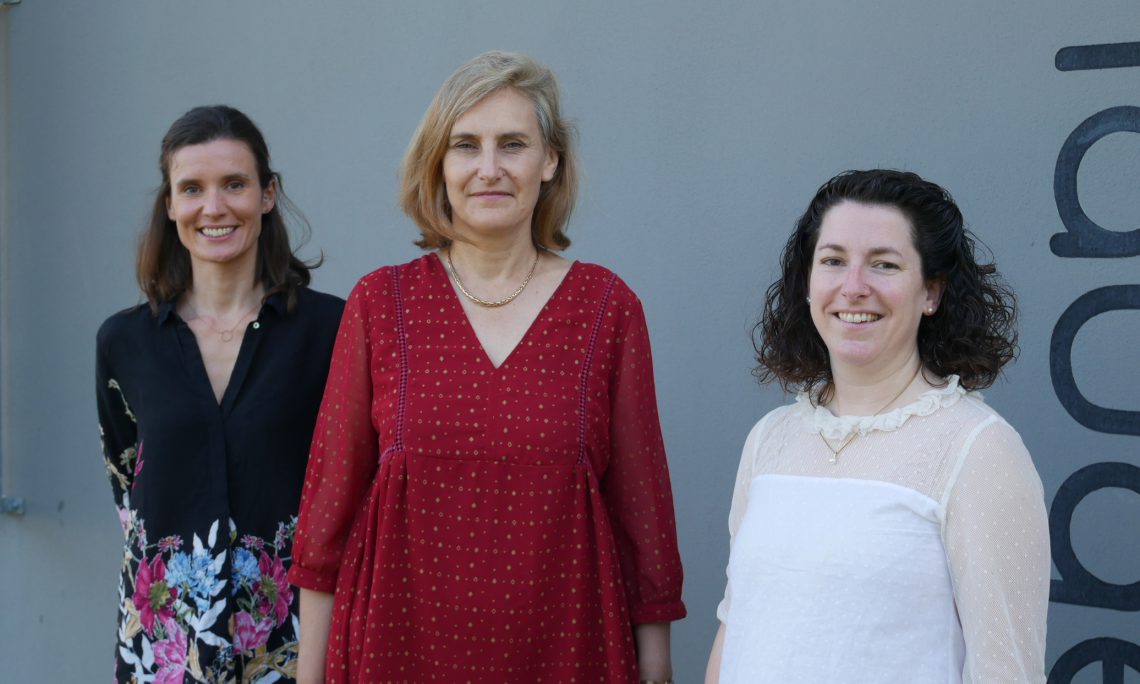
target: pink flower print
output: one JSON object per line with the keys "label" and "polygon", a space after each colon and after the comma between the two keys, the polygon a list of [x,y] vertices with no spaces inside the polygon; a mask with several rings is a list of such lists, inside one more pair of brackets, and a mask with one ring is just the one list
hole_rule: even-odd
{"label": "pink flower print", "polygon": [[274,617],[277,625],[283,624],[289,615],[289,606],[293,599],[293,593],[290,585],[286,577],[286,571],[280,558],[275,555],[272,559],[263,551],[260,556],[258,563],[261,575],[259,581],[255,583],[253,590],[258,595],[257,606],[258,610],[261,614]]}
{"label": "pink flower print", "polygon": [[166,638],[157,642],[153,646],[155,662],[159,667],[154,680],[154,684],[182,684],[185,667],[187,659],[188,641],[186,633],[179,627],[172,617],[163,617],[161,623],[165,632]]}
{"label": "pink flower print", "polygon": [[125,535],[129,535],[130,529],[130,509],[126,506],[122,506],[117,509],[119,521]]}
{"label": "pink flower print", "polygon": [[262,551],[265,543],[263,539],[252,535],[244,535],[242,538],[242,544],[248,548],[260,551]]}
{"label": "pink flower print", "polygon": [[139,563],[132,600],[139,613],[140,621],[148,636],[153,637],[156,618],[164,624],[173,616],[171,605],[177,596],[177,589],[168,586],[166,579],[166,568],[160,556],[155,556],[151,564],[147,564],[145,558]]}
{"label": "pink flower print", "polygon": [[245,611],[239,611],[234,618],[234,650],[238,652],[250,652],[267,643],[270,634],[274,626],[273,618],[266,617],[256,622],[251,614]]}
{"label": "pink flower print", "polygon": [[134,485],[143,467],[143,442],[140,441],[136,452],[132,483],[132,490],[134,489]]}
{"label": "pink flower print", "polygon": [[159,552],[176,551],[181,548],[183,543],[181,537],[178,535],[172,535],[161,538],[158,543]]}

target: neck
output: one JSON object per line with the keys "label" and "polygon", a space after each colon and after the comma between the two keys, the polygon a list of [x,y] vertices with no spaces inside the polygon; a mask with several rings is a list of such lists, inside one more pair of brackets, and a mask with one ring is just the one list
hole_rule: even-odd
{"label": "neck", "polygon": [[202,267],[196,264],[193,267],[193,287],[184,296],[185,301],[198,313],[223,318],[244,314],[259,303],[264,296],[264,288],[254,277],[252,269],[234,269],[216,268],[214,263]]}
{"label": "neck", "polygon": [[524,234],[516,235],[503,239],[482,239],[470,242],[455,241],[448,248],[452,261],[465,279],[476,279],[490,284],[500,281],[516,280],[528,273],[535,259],[537,250],[528,231]]}
{"label": "neck", "polygon": [[833,368],[832,388],[833,393],[827,407],[836,415],[873,415],[887,411],[893,407],[907,402],[914,395],[931,387],[922,376],[920,359],[915,353],[892,367],[870,373]]}

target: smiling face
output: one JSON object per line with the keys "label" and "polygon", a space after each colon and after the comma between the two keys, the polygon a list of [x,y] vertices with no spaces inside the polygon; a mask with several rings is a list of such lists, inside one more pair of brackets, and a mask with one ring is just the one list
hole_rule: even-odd
{"label": "smiling face", "polygon": [[448,149],[443,159],[443,172],[448,201],[451,208],[453,230],[466,237],[501,235],[522,231],[530,232],[541,184],[552,179],[558,164],[558,156],[546,148],[532,102],[517,90],[506,88],[488,95],[456,120],[448,140]]}
{"label": "smiling face", "polygon": [[845,201],[829,209],[823,217],[812,260],[809,284],[810,309],[813,322],[828,350],[832,372],[888,373],[899,369],[918,357],[917,338],[920,319],[930,307],[937,308],[941,289],[940,282],[926,282],[923,276],[921,258],[913,243],[911,223],[898,208],[886,205],[871,205]]}
{"label": "smiling face", "polygon": [[266,189],[260,186],[254,155],[244,142],[231,139],[218,139],[205,143],[181,147],[171,155],[169,172],[170,194],[167,199],[167,214],[176,226],[180,241],[190,254],[192,268],[196,271],[208,264],[225,264],[231,268],[249,269],[251,275],[256,266],[257,244],[261,232],[262,216],[274,207],[276,186],[272,180]]}

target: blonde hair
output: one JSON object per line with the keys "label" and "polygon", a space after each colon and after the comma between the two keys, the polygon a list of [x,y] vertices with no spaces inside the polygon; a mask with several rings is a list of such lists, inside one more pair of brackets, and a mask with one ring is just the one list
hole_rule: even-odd
{"label": "blonde hair", "polygon": [[532,236],[536,244],[546,249],[563,250],[571,244],[563,231],[572,212],[577,192],[577,174],[573,151],[575,133],[572,124],[561,116],[559,106],[559,86],[553,72],[527,55],[491,50],[478,56],[459,67],[441,86],[413,136],[403,161],[399,206],[420,228],[421,238],[415,244],[424,249],[438,249],[448,245],[457,238],[453,231],[442,166],[452,128],[456,120],[487,96],[505,88],[511,88],[531,99],[546,149],[558,156],[558,165],[551,180],[542,183],[532,221]]}

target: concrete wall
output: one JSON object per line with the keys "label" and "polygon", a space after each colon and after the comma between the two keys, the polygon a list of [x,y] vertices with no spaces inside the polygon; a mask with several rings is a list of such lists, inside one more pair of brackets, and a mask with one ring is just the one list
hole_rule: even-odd
{"label": "concrete wall", "polygon": [[[564,84],[566,108],[579,124],[586,183],[571,228],[573,258],[601,262],[622,274],[644,300],[655,348],[660,404],[674,478],[690,617],[674,627],[677,682],[698,681],[715,624],[714,608],[723,589],[728,498],[742,441],[754,420],[786,398],[752,382],[749,330],[791,224],[820,182],[842,169],[875,166],[907,167],[949,187],[1022,299],[1022,358],[986,397],[1022,432],[1043,478],[1059,531],[1071,528],[1073,556],[1057,568],[1047,656],[1058,682],[1140,681],[1140,497],[1137,413],[1106,414],[1079,402],[1136,412],[1140,321],[1138,283],[1135,225],[1140,214],[1140,137],[1112,131],[1138,129],[1136,110],[1116,110],[1093,121],[1090,135],[1109,134],[1061,169],[1075,178],[1079,204],[1053,181],[1061,148],[1082,122],[1111,107],[1139,107],[1138,68],[1058,70],[1054,57],[1066,46],[1140,41],[1140,6],[1129,0],[954,2],[808,0],[804,2],[635,1],[339,2],[198,0],[194,2],[27,0],[0,11],[6,93],[0,276],[2,493],[26,499],[25,516],[0,516],[0,680],[7,682],[84,682],[106,677],[111,665],[120,536],[99,452],[92,392],[93,335],[103,317],[138,300],[132,270],[133,244],[156,184],[158,141],[170,121],[195,104],[226,102],[246,111],[262,126],[288,190],[315,228],[305,254],[327,254],[315,286],[342,295],[367,270],[416,256],[413,225],[394,207],[399,157],[434,91],[455,66],[486,48],[528,51],[555,69]],[[1077,224],[1079,208],[1112,234],[1086,230],[1078,253],[1060,257],[1049,239]],[[1076,327],[1096,307],[1116,308]],[[1076,339],[1070,355],[1063,354],[1066,330]]]}

